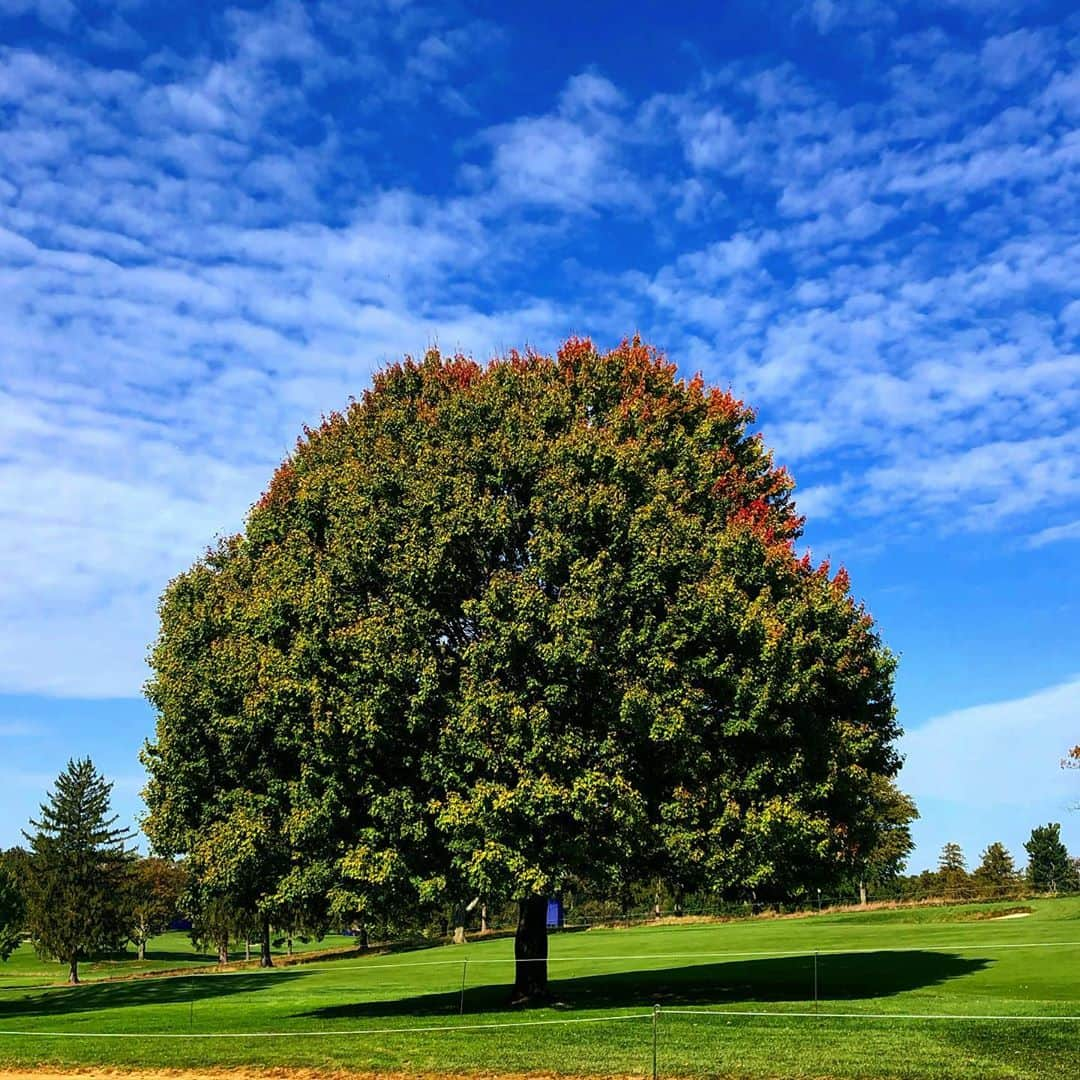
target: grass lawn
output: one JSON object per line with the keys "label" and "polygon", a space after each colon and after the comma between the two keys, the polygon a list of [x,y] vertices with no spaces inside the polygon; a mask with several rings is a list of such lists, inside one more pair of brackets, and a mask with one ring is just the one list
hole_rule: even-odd
{"label": "grass lawn", "polygon": [[[517,1012],[505,1007],[512,970],[512,940],[502,939],[282,968],[90,983],[77,988],[41,987],[42,964],[21,954],[9,961],[0,993],[0,1030],[58,1032],[64,1035],[0,1035],[0,1062],[16,1067],[39,1064],[177,1067],[297,1065],[455,1073],[536,1071],[593,1074],[652,1074],[652,1006],[659,1003],[658,1062],[660,1076],[929,1078],[1066,1077],[1078,1074],[1080,1022],[1073,1020],[981,1020],[911,1019],[946,1015],[1047,1018],[1080,1016],[1080,899],[1032,901],[1030,917],[986,919],[987,906],[819,915],[801,918],[563,933],[551,939],[551,972],[560,1007]],[[145,965],[176,966],[181,942],[162,939]],[[814,950],[818,952],[818,1014],[813,1014]],[[139,1036],[112,1040],[93,1037],[105,1031]],[[589,1022],[598,1017],[626,1017],[619,1022]],[[465,1016],[459,1015],[463,974]],[[242,1037],[205,1038],[219,1032]]]}

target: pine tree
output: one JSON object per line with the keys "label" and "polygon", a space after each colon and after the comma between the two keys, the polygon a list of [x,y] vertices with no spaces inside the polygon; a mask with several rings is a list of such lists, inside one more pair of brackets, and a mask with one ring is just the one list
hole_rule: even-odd
{"label": "pine tree", "polygon": [[994,842],[989,845],[982,854],[980,864],[974,872],[973,879],[980,888],[988,893],[994,892],[1001,893],[1017,883],[1018,876],[1012,856],[1002,843]]}
{"label": "pine tree", "polygon": [[954,842],[950,842],[945,844],[939,857],[939,868],[942,873],[966,874],[966,863],[960,845]]}
{"label": "pine tree", "polygon": [[1042,892],[1068,892],[1080,888],[1077,871],[1060,836],[1060,824],[1053,823],[1034,828],[1029,839],[1024,845],[1029,857],[1027,873],[1029,884],[1036,890]]}
{"label": "pine tree", "polygon": [[939,857],[939,869],[942,892],[946,897],[964,895],[969,885],[969,877],[967,872],[965,859],[960,845],[954,842],[950,842],[945,844]]}
{"label": "pine tree", "polygon": [[95,952],[117,949],[123,944],[128,929],[125,909],[131,854],[125,846],[134,834],[116,826],[117,816],[109,814],[111,787],[88,758],[70,761],[41,809],[40,820],[30,822],[36,832],[24,834],[30,842],[30,874],[27,900],[29,932],[40,956],[56,959],[68,966],[68,982],[78,983],[78,962]]}
{"label": "pine tree", "polygon": [[4,864],[0,862],[0,960],[6,960],[19,944],[25,915],[25,906],[16,876]]}

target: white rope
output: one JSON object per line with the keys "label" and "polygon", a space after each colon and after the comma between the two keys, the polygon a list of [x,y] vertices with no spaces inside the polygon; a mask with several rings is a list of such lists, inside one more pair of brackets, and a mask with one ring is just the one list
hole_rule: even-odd
{"label": "white rope", "polygon": [[72,1031],[0,1030],[0,1036],[119,1039],[232,1039],[259,1038],[331,1037],[467,1031],[610,1022],[645,1019],[652,1019],[654,1014],[650,1012],[608,1016],[494,1023],[435,1025],[407,1027],[382,1027],[365,1029],[232,1032],[150,1032],[146,1033],[126,1032],[103,1033]]}
{"label": "white rope", "polygon": [[979,1021],[1056,1022],[1080,1021],[1080,1015],[1037,1015],[940,1014],[874,1013],[857,1012],[853,1013],[776,1011],[664,1008],[661,1015],[675,1014],[701,1016],[795,1018],[891,1020]]}
{"label": "white rope", "polygon": [[[309,1031],[197,1032],[99,1032],[32,1030],[0,1030],[0,1036],[23,1037],[110,1039],[238,1039],[317,1037],[341,1037],[375,1035],[385,1036],[463,1031],[504,1030],[521,1027],[558,1026],[653,1019],[654,1011],[630,1014],[499,1023],[460,1024]],[[738,1010],[673,1008],[660,1009],[659,1016],[676,1015],[715,1017],[730,1017],[869,1020],[1015,1022],[1031,1023],[1080,1022],[1080,1015],[1052,1015],[936,1014]]]}
{"label": "white rope", "polygon": [[518,960],[512,957],[486,959],[464,954],[457,959],[395,963],[375,962],[361,964],[360,969],[399,969],[413,967],[444,966],[460,966],[467,959],[469,964],[495,964],[579,962],[586,963],[617,961],[655,960],[730,957],[784,957],[842,955],[925,951],[1075,947],[1080,946],[1080,941],[1063,942],[956,944],[937,944],[849,949],[757,951],[744,950],[661,954],[553,956],[546,958],[533,958]]}

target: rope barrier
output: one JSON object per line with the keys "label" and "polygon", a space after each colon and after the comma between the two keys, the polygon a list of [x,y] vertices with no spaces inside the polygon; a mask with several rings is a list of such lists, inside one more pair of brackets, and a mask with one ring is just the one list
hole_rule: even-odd
{"label": "rope barrier", "polygon": [[1080,1021],[1080,1015],[1027,1015],[1011,1014],[1003,1015],[981,1014],[911,1014],[907,1013],[823,1012],[760,1010],[688,1009],[665,1007],[662,1012],[665,1016],[674,1014],[700,1016],[839,1019],[884,1020],[980,1021],[1053,1022],[1063,1021],[1072,1022]]}
{"label": "rope barrier", "polygon": [[[592,963],[610,961],[663,960],[689,960],[695,958],[744,957],[786,957],[813,956],[816,951],[820,956],[870,954],[882,952],[895,953],[918,951],[1049,948],[1079,947],[1080,941],[1061,942],[957,944],[950,943],[853,949],[845,948],[809,950],[754,951],[750,950],[696,951],[690,953],[644,954],[629,955],[625,954],[566,956],[552,956],[545,958],[527,958],[518,960],[511,956],[500,958],[481,958],[469,956],[469,965],[496,964],[582,962]],[[432,961],[411,961],[400,963],[373,962],[362,964],[364,970],[440,966],[461,966],[463,958]],[[246,974],[250,972],[231,972],[227,974]]]}
{"label": "rope barrier", "polygon": [[131,1039],[234,1039],[257,1038],[336,1037],[371,1035],[383,1035],[486,1030],[628,1021],[633,1020],[652,1019],[655,1014],[651,1011],[631,1014],[495,1023],[435,1025],[308,1031],[302,1030],[267,1032],[263,1031],[245,1032],[107,1032],[103,1033],[95,1032],[16,1030],[0,1030],[0,1036],[46,1037],[52,1038]]}
{"label": "rope barrier", "polygon": [[[649,1020],[655,1025],[662,1011],[655,1005],[652,1011],[626,1014],[524,1021],[350,1029],[234,1032],[93,1032],[37,1030],[0,1030],[0,1037],[118,1039],[243,1039],[320,1037],[324,1038],[381,1035],[387,1036],[426,1033],[470,1032],[524,1028]],[[1032,1023],[1080,1022],[1080,1015],[963,1014],[828,1012],[720,1009],[663,1007],[662,1016],[678,1015],[704,1017],[790,1019],[820,1019],[961,1022],[1007,1022]]]}

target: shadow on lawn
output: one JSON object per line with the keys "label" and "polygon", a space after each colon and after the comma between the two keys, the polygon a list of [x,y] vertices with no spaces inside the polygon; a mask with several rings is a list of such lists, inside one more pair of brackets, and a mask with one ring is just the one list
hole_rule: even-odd
{"label": "shadow on lawn", "polygon": [[[163,962],[173,964],[211,965],[217,963],[216,954],[185,951],[147,948],[146,962]],[[86,965],[96,970],[110,967],[114,965],[133,965],[138,962],[134,950],[109,954],[102,954]],[[230,960],[242,959],[244,954],[240,952],[230,953]],[[58,964],[57,969],[63,973],[67,970]]]}
{"label": "shadow on lawn", "polygon": [[[670,1006],[701,1006],[739,1002],[810,1001],[813,997],[813,957],[797,956],[636,971],[551,980],[551,991],[558,1002],[575,1009],[614,1009],[657,1004]],[[945,982],[984,970],[991,961],[932,951],[884,952],[833,954],[818,957],[818,990],[822,1001],[884,997]],[[296,1015],[324,1020],[413,1015],[417,1016],[457,1014],[461,1005],[460,989],[381,1001],[328,1006]],[[509,1011],[509,985],[466,985],[464,1003],[465,1013]],[[551,974],[556,975],[558,964],[551,964]]]}
{"label": "shadow on lawn", "polygon": [[153,1006],[204,1001],[221,997],[246,994],[265,989],[282,987],[283,982],[306,977],[307,973],[290,969],[273,971],[230,974],[146,978],[117,981],[88,982],[74,987],[54,987],[14,999],[0,1000],[0,1018],[60,1016],[68,1014],[127,1008],[137,1006]]}

